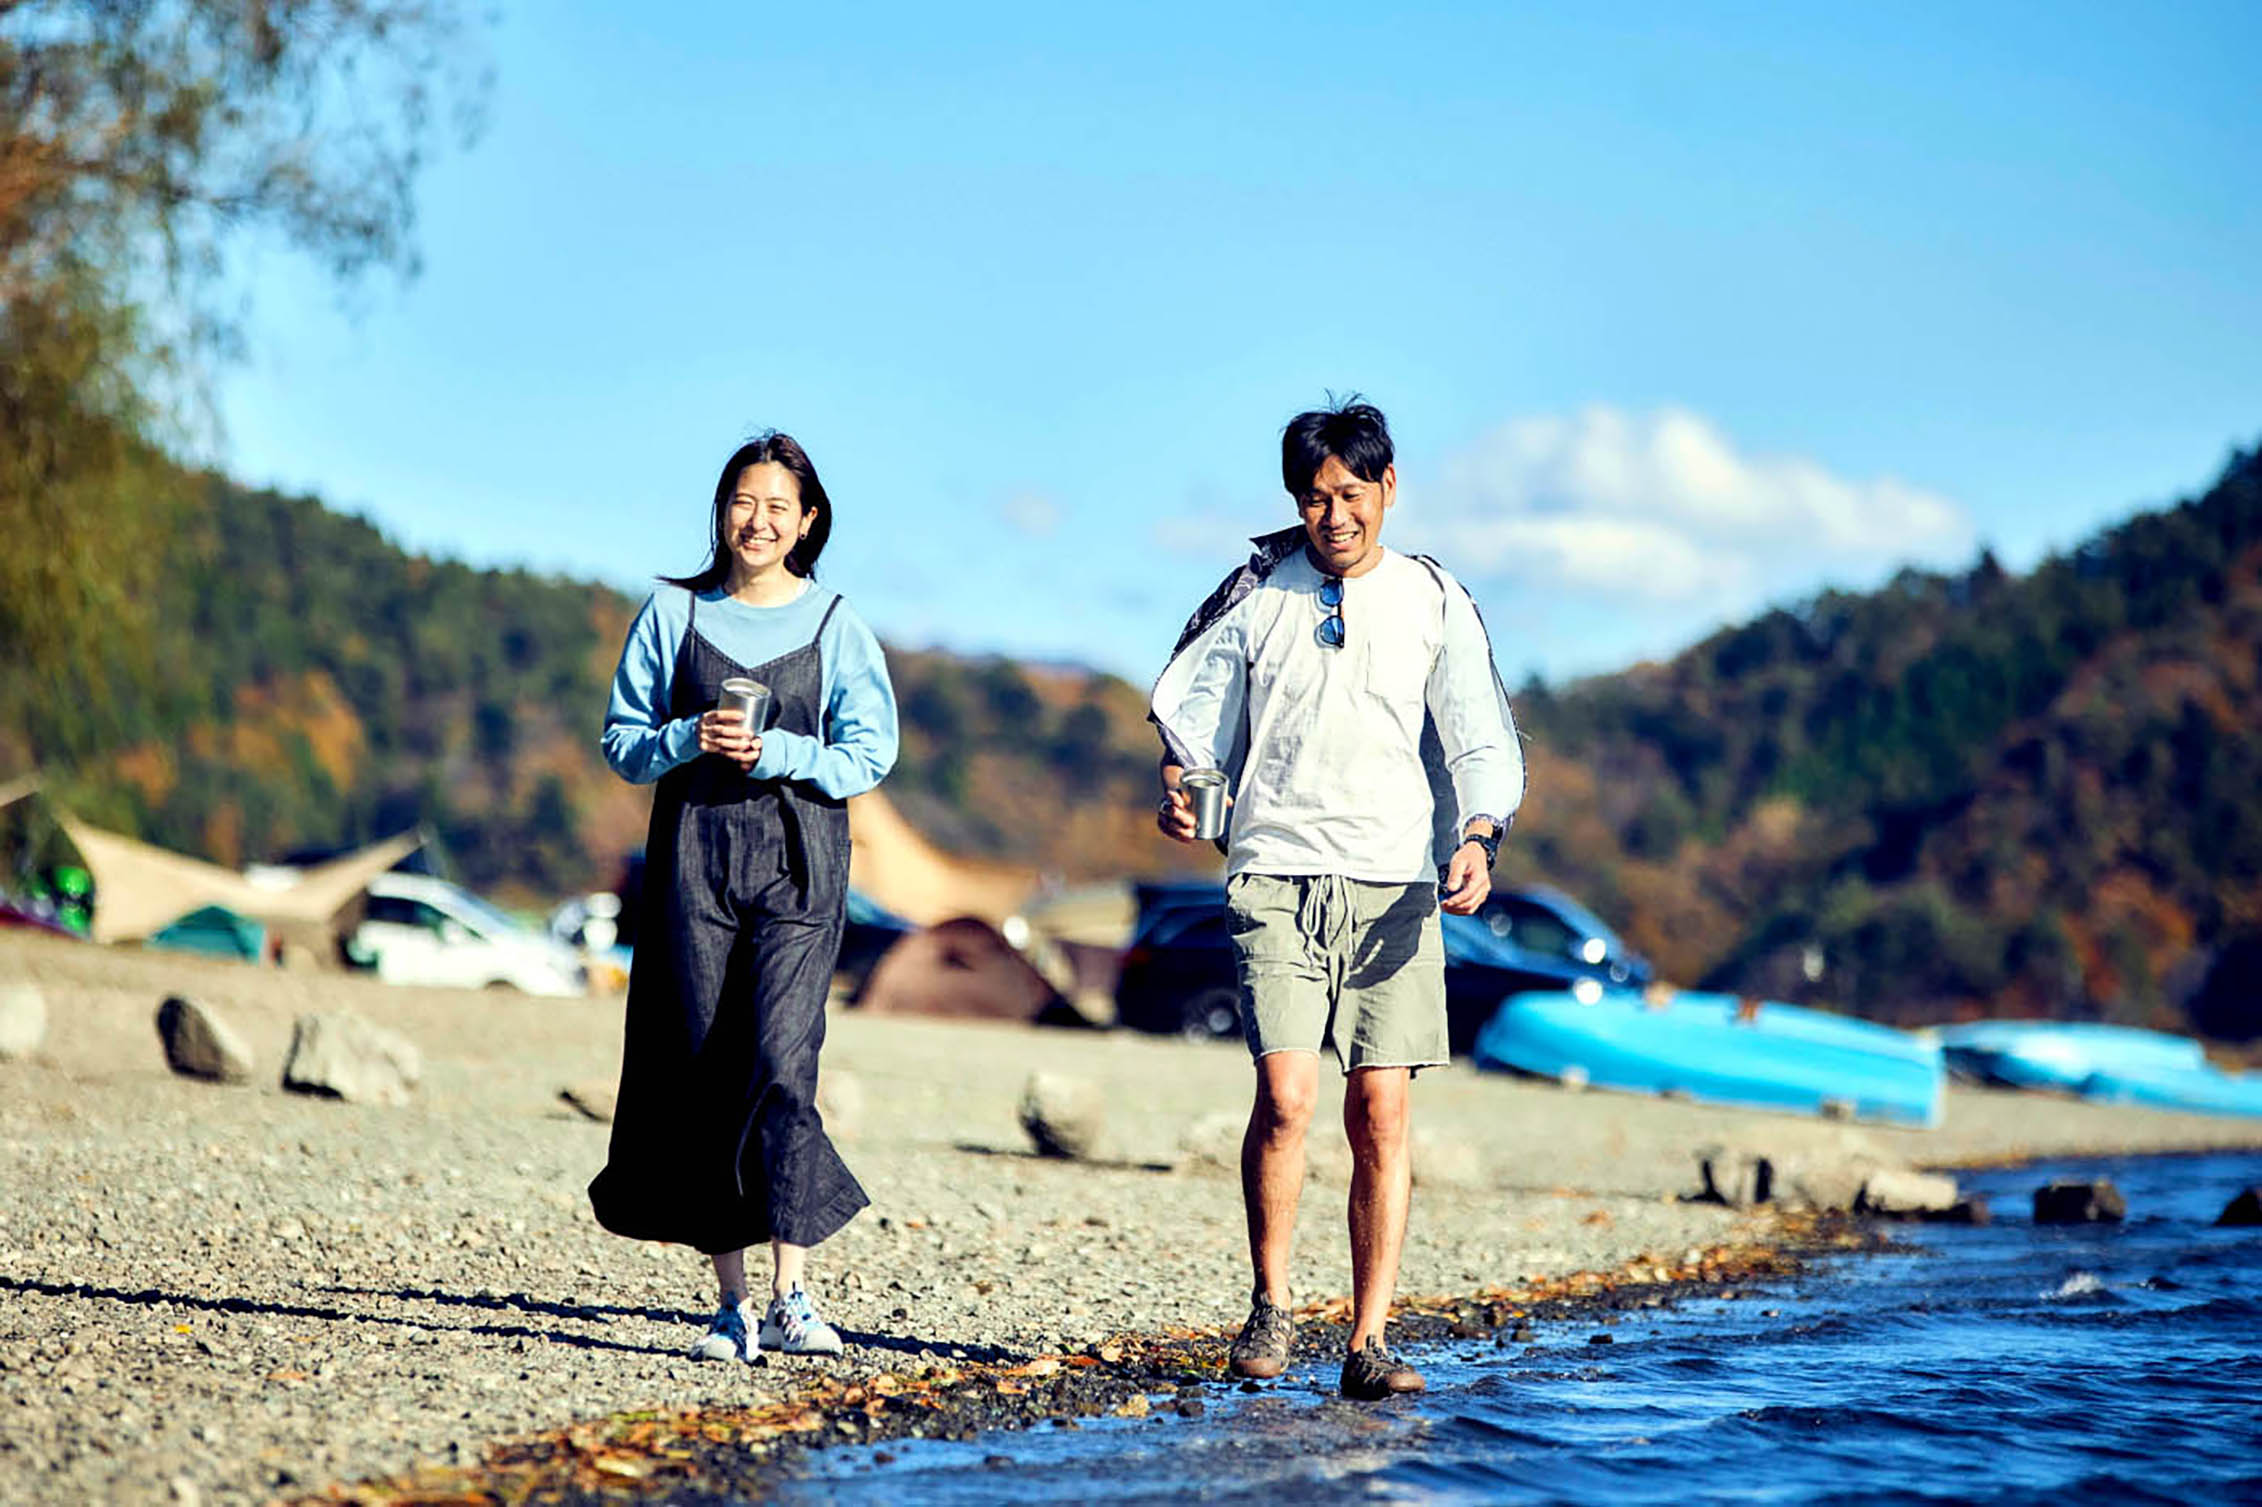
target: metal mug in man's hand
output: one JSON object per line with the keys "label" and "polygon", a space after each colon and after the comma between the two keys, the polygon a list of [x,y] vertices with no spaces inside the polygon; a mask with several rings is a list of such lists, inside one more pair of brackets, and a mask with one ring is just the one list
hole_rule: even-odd
{"label": "metal mug in man's hand", "polygon": [[1214,840],[1224,836],[1227,829],[1227,809],[1229,804],[1226,775],[1218,769],[1194,769],[1185,771],[1180,778],[1180,787],[1189,800],[1194,818],[1196,840]]}

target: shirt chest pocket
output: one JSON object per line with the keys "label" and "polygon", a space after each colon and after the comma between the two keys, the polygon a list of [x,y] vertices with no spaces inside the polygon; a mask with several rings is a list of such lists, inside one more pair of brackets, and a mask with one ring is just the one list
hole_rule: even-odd
{"label": "shirt chest pocket", "polygon": [[1364,655],[1363,680],[1368,694],[1398,710],[1417,709],[1423,705],[1436,647],[1418,639],[1393,640],[1380,636],[1365,640],[1360,651]]}

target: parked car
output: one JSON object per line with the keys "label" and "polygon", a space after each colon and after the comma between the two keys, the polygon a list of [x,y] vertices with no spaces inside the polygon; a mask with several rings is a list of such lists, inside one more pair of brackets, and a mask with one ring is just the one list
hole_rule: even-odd
{"label": "parked car", "polygon": [[[1637,987],[1651,979],[1651,968],[1594,915],[1557,891],[1536,887],[1495,890],[1475,916],[1442,916],[1449,1038],[1453,1053],[1465,1054],[1502,997],[1527,990],[1562,989],[1583,978],[1614,986]],[[1195,1038],[1239,1036],[1237,968],[1225,919],[1222,884],[1176,883],[1139,887],[1142,915],[1126,954],[1117,992],[1118,1022],[1137,1029]]]}
{"label": "parked car", "polygon": [[574,949],[522,923],[459,886],[430,876],[388,871],[370,882],[365,917],[346,944],[347,958],[371,968],[387,982],[477,988],[513,988],[536,995],[573,996],[587,993],[587,973]]}

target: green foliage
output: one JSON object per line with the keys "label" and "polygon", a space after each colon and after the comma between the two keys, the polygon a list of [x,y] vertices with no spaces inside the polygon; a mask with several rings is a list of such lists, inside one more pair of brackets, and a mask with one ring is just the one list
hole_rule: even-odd
{"label": "green foliage", "polygon": [[[470,130],[480,89],[465,69],[467,31],[452,0],[18,0],[0,5],[0,535],[9,541],[0,570],[0,647],[21,671],[6,711],[69,706],[68,749],[100,745],[157,654],[147,597],[156,564],[170,552],[177,474],[154,458],[194,408],[201,362],[228,347],[221,288],[231,240],[256,226],[311,255],[342,280],[376,267],[411,267],[412,181],[442,129]],[[26,758],[19,736],[0,736],[0,758]]]}
{"label": "green foliage", "polygon": [[[2262,907],[2262,456],[2238,454],[2204,497],[2127,521],[2017,579],[1986,554],[1962,575],[1905,572],[1874,594],[1829,593],[1721,632],[1662,667],[1555,688],[1526,686],[1518,717],[1548,756],[1586,765],[1606,787],[1607,845],[1566,841],[1539,786],[1518,837],[1553,877],[1590,896],[1624,892],[1628,864],[1662,867],[1647,896],[1676,895],[1728,924],[1655,943],[1673,970],[1733,989],[1799,987],[1814,997],[1900,1017],[2000,1006],[2150,1020],[2178,1002],[2183,953]],[[1764,802],[1788,800],[1820,820],[1756,898],[1736,870],[1746,825]],[[1788,947],[1821,943],[1829,966],[1818,986],[1792,985],[1780,964]]]}

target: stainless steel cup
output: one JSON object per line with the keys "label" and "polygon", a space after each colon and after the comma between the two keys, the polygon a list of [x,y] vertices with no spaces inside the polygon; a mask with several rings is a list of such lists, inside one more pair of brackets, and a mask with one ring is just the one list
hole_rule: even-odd
{"label": "stainless steel cup", "polygon": [[744,729],[758,735],[765,729],[773,698],[770,688],[763,683],[744,677],[730,677],[721,683],[717,710],[736,710],[742,714]]}
{"label": "stainless steel cup", "polygon": [[1191,805],[1195,821],[1195,837],[1199,840],[1211,840],[1224,836],[1227,828],[1227,779],[1222,771],[1214,769],[1192,769],[1182,773],[1180,784]]}

